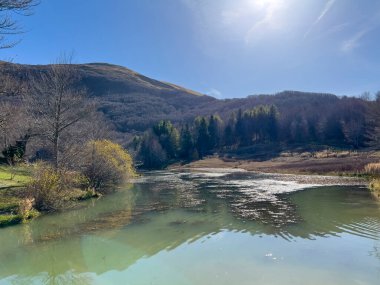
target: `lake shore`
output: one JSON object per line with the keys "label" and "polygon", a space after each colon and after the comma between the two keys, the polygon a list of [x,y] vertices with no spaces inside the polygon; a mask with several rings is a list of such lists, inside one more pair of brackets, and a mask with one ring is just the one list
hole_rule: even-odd
{"label": "lake shore", "polygon": [[241,158],[236,158],[217,156],[212,156],[183,165],[176,164],[169,167],[170,170],[193,169],[239,169],[256,172],[276,174],[282,177],[279,179],[289,179],[305,184],[309,183],[325,185],[335,185],[339,184],[350,185],[368,185],[368,181],[366,177],[361,176],[362,171],[368,163],[379,161],[378,153],[365,152],[367,153],[355,153],[351,155],[331,157],[313,157],[297,154],[287,157],[281,156],[266,160],[253,160]]}

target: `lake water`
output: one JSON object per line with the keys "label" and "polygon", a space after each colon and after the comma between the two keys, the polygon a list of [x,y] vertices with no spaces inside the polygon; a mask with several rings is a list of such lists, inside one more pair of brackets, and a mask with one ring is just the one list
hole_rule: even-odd
{"label": "lake water", "polygon": [[323,285],[334,284],[380,284],[380,205],[364,188],[357,186],[321,186],[310,184],[301,184],[276,176],[226,170],[195,170],[191,172],[150,172],[125,189],[97,200],[93,200],[67,212],[44,216],[27,224],[0,229],[0,284],[61,284],[202,285],[303,284]]}

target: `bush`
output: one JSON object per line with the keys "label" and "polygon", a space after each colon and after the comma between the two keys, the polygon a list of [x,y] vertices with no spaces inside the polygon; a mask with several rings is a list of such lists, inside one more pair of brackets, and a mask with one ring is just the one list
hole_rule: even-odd
{"label": "bush", "polygon": [[135,176],[135,172],[133,166],[133,160],[129,153],[119,145],[108,140],[96,140],[94,141],[90,141],[87,145],[83,161],[84,161],[81,171],[88,180],[88,188],[93,188],[100,192],[120,184],[126,182],[128,178]]}
{"label": "bush", "polygon": [[372,180],[369,186],[370,189],[376,198],[380,198],[380,179],[375,179],[373,180]]}
{"label": "bush", "polygon": [[40,211],[53,211],[61,209],[70,198],[70,191],[78,186],[79,182],[81,181],[80,177],[77,173],[69,172],[62,170],[57,170],[51,166],[43,164],[39,164],[36,168],[34,176],[27,186],[27,192],[29,197],[34,200],[35,208]]}

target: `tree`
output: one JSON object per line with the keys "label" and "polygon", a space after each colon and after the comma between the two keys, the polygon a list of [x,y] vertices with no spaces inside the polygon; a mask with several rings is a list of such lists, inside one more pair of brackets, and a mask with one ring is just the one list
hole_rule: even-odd
{"label": "tree", "polygon": [[0,75],[0,94],[1,98],[0,105],[0,151],[6,149],[27,134],[30,127],[26,114],[24,106],[17,100],[13,100],[10,98],[20,96],[22,93],[24,88],[24,84],[14,76],[10,76],[13,72],[17,73],[17,68],[13,65],[8,72],[2,72]]}
{"label": "tree", "polygon": [[193,137],[191,133],[190,128],[188,124],[186,124],[184,128],[182,128],[180,136],[180,158],[184,159],[185,160],[191,160],[195,149]]}
{"label": "tree", "polygon": [[356,120],[351,120],[347,122],[342,122],[343,132],[345,136],[347,142],[351,144],[355,148],[359,148],[360,144],[365,133],[364,130],[364,126],[363,122]]}
{"label": "tree", "polygon": [[146,133],[142,141],[139,153],[139,156],[141,159],[144,167],[148,169],[159,169],[165,167],[167,162],[167,155],[165,151],[162,147],[157,138],[153,133]]}
{"label": "tree", "polygon": [[0,149],[5,149],[7,148],[23,135],[26,130],[24,126],[28,124],[26,123],[23,112],[22,107],[13,105],[13,104],[6,102],[0,102]]}
{"label": "tree", "polygon": [[279,113],[277,107],[273,105],[272,104],[269,108],[268,121],[267,128],[268,136],[270,141],[276,141],[278,137],[278,119]]}
{"label": "tree", "polygon": [[371,99],[371,93],[367,91],[363,92],[359,97],[361,97],[359,98],[365,101],[370,101]]}
{"label": "tree", "polygon": [[230,117],[224,130],[224,139],[223,137],[224,142],[224,146],[230,147],[236,144],[236,137],[235,132],[236,118],[234,113],[233,112],[230,116]]}
{"label": "tree", "polygon": [[369,139],[370,145],[372,145],[378,148],[380,147],[380,100],[376,100],[369,106],[369,110],[367,116],[367,122],[368,126],[367,131],[367,138]]}
{"label": "tree", "polygon": [[221,132],[222,122],[221,118],[217,115],[211,115],[209,120],[208,129],[209,134],[210,138],[210,148],[213,149],[214,149],[219,147],[221,142]]}
{"label": "tree", "polygon": [[196,119],[196,131],[197,135],[196,146],[198,153],[199,157],[202,158],[209,153],[210,149],[210,137],[208,129],[208,123],[205,117],[201,117]]}
{"label": "tree", "polygon": [[52,65],[48,67],[46,72],[38,75],[31,84],[30,92],[24,96],[25,102],[29,113],[33,119],[34,128],[34,132],[40,136],[51,148],[53,164],[56,169],[60,167],[64,159],[63,153],[71,147],[72,142],[84,135],[75,128],[94,111],[94,106],[89,100],[85,100],[86,91],[75,86],[79,79],[79,75],[74,72],[69,60],[64,59],[61,63]]}
{"label": "tree", "polygon": [[38,4],[38,1],[34,0],[0,0],[0,48],[9,48],[14,46],[18,42],[6,42],[6,36],[11,35],[20,34],[22,31],[16,20],[13,19],[10,15],[13,13],[18,15],[22,15],[26,16],[31,15],[32,8]]}
{"label": "tree", "polygon": [[162,147],[165,150],[167,155],[169,159],[174,159],[177,155],[179,141],[179,137],[178,130],[174,127],[170,121],[160,121],[160,122],[152,128],[154,132],[157,136]]}
{"label": "tree", "polygon": [[131,155],[118,144],[115,143],[108,140],[95,140],[87,143],[84,154],[82,158],[83,163],[81,171],[88,179],[88,187],[98,190],[104,190],[127,181],[127,179],[134,176],[135,172],[133,166],[133,161]]}

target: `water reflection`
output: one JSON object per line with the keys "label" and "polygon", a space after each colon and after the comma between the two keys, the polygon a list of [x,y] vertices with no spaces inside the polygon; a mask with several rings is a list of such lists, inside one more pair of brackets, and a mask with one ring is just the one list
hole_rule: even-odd
{"label": "water reflection", "polygon": [[[336,187],[319,187],[313,184],[301,184],[290,181],[284,181],[269,175],[235,172],[192,173],[156,172],[137,180],[133,188],[105,197],[99,201],[91,201],[84,207],[70,211],[40,218],[29,224],[0,230],[0,284],[92,284],[94,278],[111,271],[124,271],[165,252],[177,252],[184,247],[199,247],[205,252],[210,248],[201,246],[209,241],[214,241],[225,236],[231,237],[232,242],[240,241],[248,247],[239,253],[242,257],[251,246],[256,252],[268,246],[265,242],[272,240],[271,244],[305,241],[311,242],[328,237],[344,238],[348,235],[354,237],[363,239],[361,243],[369,244],[367,253],[379,261],[380,219],[380,207],[370,194],[355,187],[344,186]],[[307,191],[294,192],[306,187],[311,189]],[[249,235],[253,241],[247,243]],[[280,238],[273,242],[272,237]],[[200,256],[193,256],[197,261]]]}

